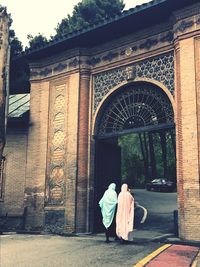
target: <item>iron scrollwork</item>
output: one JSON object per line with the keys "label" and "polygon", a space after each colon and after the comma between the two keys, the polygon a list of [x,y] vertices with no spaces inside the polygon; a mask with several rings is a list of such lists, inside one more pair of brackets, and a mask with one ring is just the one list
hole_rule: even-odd
{"label": "iron scrollwork", "polygon": [[146,83],[140,82],[136,84],[130,84],[123,87],[122,90],[113,97],[104,109],[101,117],[98,124],[98,136],[104,136],[108,134],[122,132],[127,130],[163,124],[173,124],[174,118],[173,109],[171,103],[166,95],[161,89],[157,88],[153,85]]}

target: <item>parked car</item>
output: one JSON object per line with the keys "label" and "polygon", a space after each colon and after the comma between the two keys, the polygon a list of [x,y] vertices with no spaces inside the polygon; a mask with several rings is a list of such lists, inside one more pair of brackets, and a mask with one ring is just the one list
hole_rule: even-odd
{"label": "parked car", "polygon": [[158,178],[160,179],[155,179],[150,182],[146,184],[146,189],[149,191],[168,192],[173,192],[175,189],[176,188],[175,183],[169,180],[164,179],[162,178]]}

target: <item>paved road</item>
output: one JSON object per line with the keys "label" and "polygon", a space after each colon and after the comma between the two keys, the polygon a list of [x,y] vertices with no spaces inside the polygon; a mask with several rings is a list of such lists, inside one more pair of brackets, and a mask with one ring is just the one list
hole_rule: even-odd
{"label": "paved road", "polygon": [[134,230],[135,241],[131,244],[127,244],[123,245],[119,242],[111,242],[110,244],[106,244],[104,235],[99,235],[71,237],[65,237],[49,235],[4,235],[0,237],[0,267],[58,267],[98,267],[96,266],[109,267],[132,266],[144,257],[159,247],[161,244],[149,241],[151,238],[171,232],[173,227],[173,211],[176,207],[176,193],[164,193],[148,192],[144,190],[135,190],[135,198],[139,203],[147,208],[149,212],[147,220],[144,225],[135,231]]}
{"label": "paved road", "polygon": [[99,235],[97,236],[70,237],[52,236],[46,236],[16,235],[5,236],[7,235],[1,237],[0,250],[0,266],[3,267],[69,267],[109,267],[132,266],[145,256],[160,246],[160,244],[154,243],[135,244],[123,245],[118,242],[112,242],[106,245],[104,236]]}
{"label": "paved road", "polygon": [[141,229],[153,232],[154,231],[158,233],[160,233],[160,235],[164,234],[173,233],[174,231],[173,211],[178,208],[177,207],[177,193],[164,193],[148,191],[141,189],[136,189],[134,190],[135,196],[135,200],[137,201],[148,210],[148,216],[146,221],[144,225],[140,225],[142,226],[138,229]]}

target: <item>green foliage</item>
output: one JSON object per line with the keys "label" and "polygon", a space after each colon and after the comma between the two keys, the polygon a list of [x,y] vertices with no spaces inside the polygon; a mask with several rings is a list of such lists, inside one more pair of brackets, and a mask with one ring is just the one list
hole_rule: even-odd
{"label": "green foliage", "polygon": [[28,64],[25,59],[24,59],[17,63],[12,59],[16,56],[20,55],[23,50],[23,48],[22,44],[16,36],[14,30],[10,30],[9,32],[10,44],[11,52],[10,57],[11,55],[10,72],[10,92],[11,94],[16,93],[20,93],[29,92],[29,86],[30,88],[29,81],[29,69]]}
{"label": "green foliage", "polygon": [[62,22],[57,25],[56,32],[56,36],[54,37],[59,37],[70,32],[78,30],[93,25],[106,18],[109,18],[114,16],[117,14],[121,13],[125,5],[122,0],[84,0],[76,5],[75,5],[72,16],[69,15],[61,21]]}
{"label": "green foliage", "polygon": [[23,58],[23,59],[17,62],[15,61],[11,61],[10,68],[10,92],[11,94],[24,93],[28,93],[30,90],[30,84],[29,79],[30,73],[28,64],[25,58]]}
{"label": "green foliage", "polygon": [[[168,179],[174,181],[176,180],[176,163],[175,156],[172,144],[171,136],[169,132],[166,132],[167,153],[167,157],[168,173]],[[158,132],[155,134],[154,135],[154,146],[156,158],[157,166],[156,164],[157,169],[158,177],[163,177],[163,171],[162,153],[160,139]]]}
{"label": "green foliage", "polygon": [[[19,40],[15,35],[15,32],[11,29],[9,33],[10,37],[11,54],[10,75],[10,92],[11,94],[15,93],[28,93],[30,90],[30,81],[29,83],[30,72],[29,68],[28,63],[25,58],[24,58],[17,62],[13,60],[13,56],[14,57],[18,55],[23,51],[23,47],[21,42]],[[37,48],[47,43],[48,41],[46,37],[39,33],[37,36],[33,37],[32,35],[28,35],[29,43],[30,47],[33,48]]]}
{"label": "green foliage", "polygon": [[121,167],[122,175],[122,180],[130,185],[139,187],[144,185],[144,176],[143,163],[141,154],[140,149],[140,145],[138,135],[134,134],[130,134],[119,138],[119,145],[121,146],[122,156],[122,163]]}
{"label": "green foliage", "polygon": [[21,41],[19,41],[19,40],[15,35],[15,34],[14,30],[10,30],[9,33],[10,42],[11,50],[11,60],[12,58],[13,57],[18,55],[23,51],[23,47]]}
{"label": "green foliage", "polygon": [[[138,134],[130,134],[125,136],[120,137],[118,142],[121,147],[122,155],[122,162],[121,169],[122,181],[127,183],[131,186],[138,187],[144,187],[149,177],[146,177],[145,168],[144,169],[145,164],[141,150],[141,146]],[[167,163],[168,177],[165,178],[176,182],[176,162],[174,149],[172,144],[172,140],[170,132],[166,131],[167,155]],[[161,177],[164,177],[164,171],[162,155],[161,142],[160,137],[158,133],[153,133],[153,144],[155,156],[156,163],[157,177],[150,176],[150,180]],[[151,166],[150,161],[147,163],[148,167],[149,173],[151,173]],[[148,157],[150,157],[149,152],[149,140],[147,137]]]}
{"label": "green foliage", "polygon": [[[74,9],[72,15],[67,15],[67,17],[62,19],[62,21],[57,25],[56,29],[56,35],[51,37],[51,41],[56,37],[60,37],[67,33],[82,29],[97,23],[102,20],[107,18],[112,17],[119,13],[121,13],[125,5],[122,0],[84,0],[73,7]],[[29,48],[37,48],[44,45],[48,43],[48,41],[46,37],[39,33],[37,36],[28,35],[29,43]]]}
{"label": "green foliage", "polygon": [[[123,10],[124,6],[123,0],[83,0],[74,7],[73,13],[71,16],[69,15],[61,21],[58,25],[56,29],[56,33],[55,37],[51,37],[51,39],[62,36],[64,34],[87,27],[93,24],[97,23],[101,20],[115,15]],[[11,83],[10,81],[11,88],[11,92],[15,93],[21,91],[28,92],[29,88],[29,70],[27,62],[23,61],[16,66],[16,63],[11,62]],[[48,40],[43,34],[39,33],[35,37],[30,34],[27,36],[29,41],[29,47],[25,47],[27,48],[36,49],[43,46],[48,43]],[[15,56],[19,55],[23,50],[22,44],[16,36],[14,31],[10,31],[11,43],[11,59]],[[1,6],[0,4],[0,8],[4,8]]]}
{"label": "green foliage", "polygon": [[29,44],[30,48],[38,48],[42,46],[43,46],[48,43],[48,39],[43,35],[44,34],[38,33],[38,35],[34,36],[34,37],[30,34],[27,35],[28,41],[29,39]]}

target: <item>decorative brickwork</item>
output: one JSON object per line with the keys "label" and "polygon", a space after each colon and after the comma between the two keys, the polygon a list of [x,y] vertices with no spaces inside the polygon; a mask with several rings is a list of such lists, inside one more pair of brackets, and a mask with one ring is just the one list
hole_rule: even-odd
{"label": "decorative brickwork", "polygon": [[153,79],[160,82],[164,84],[173,95],[174,93],[174,56],[173,51],[169,53],[156,57],[151,58],[137,63],[122,67],[121,67],[108,71],[94,75],[94,110],[96,110],[100,102],[107,93],[114,87],[127,80],[127,70],[126,72],[127,67],[134,66],[136,70],[136,77],[140,77]]}
{"label": "decorative brickwork", "polygon": [[66,130],[65,109],[66,103],[65,98],[66,100],[66,84],[56,85],[52,87],[51,94],[50,98],[51,98],[49,129],[49,153],[47,177],[46,186],[47,186],[46,197],[46,205],[63,205],[65,197],[65,161],[64,154],[65,156]]}

